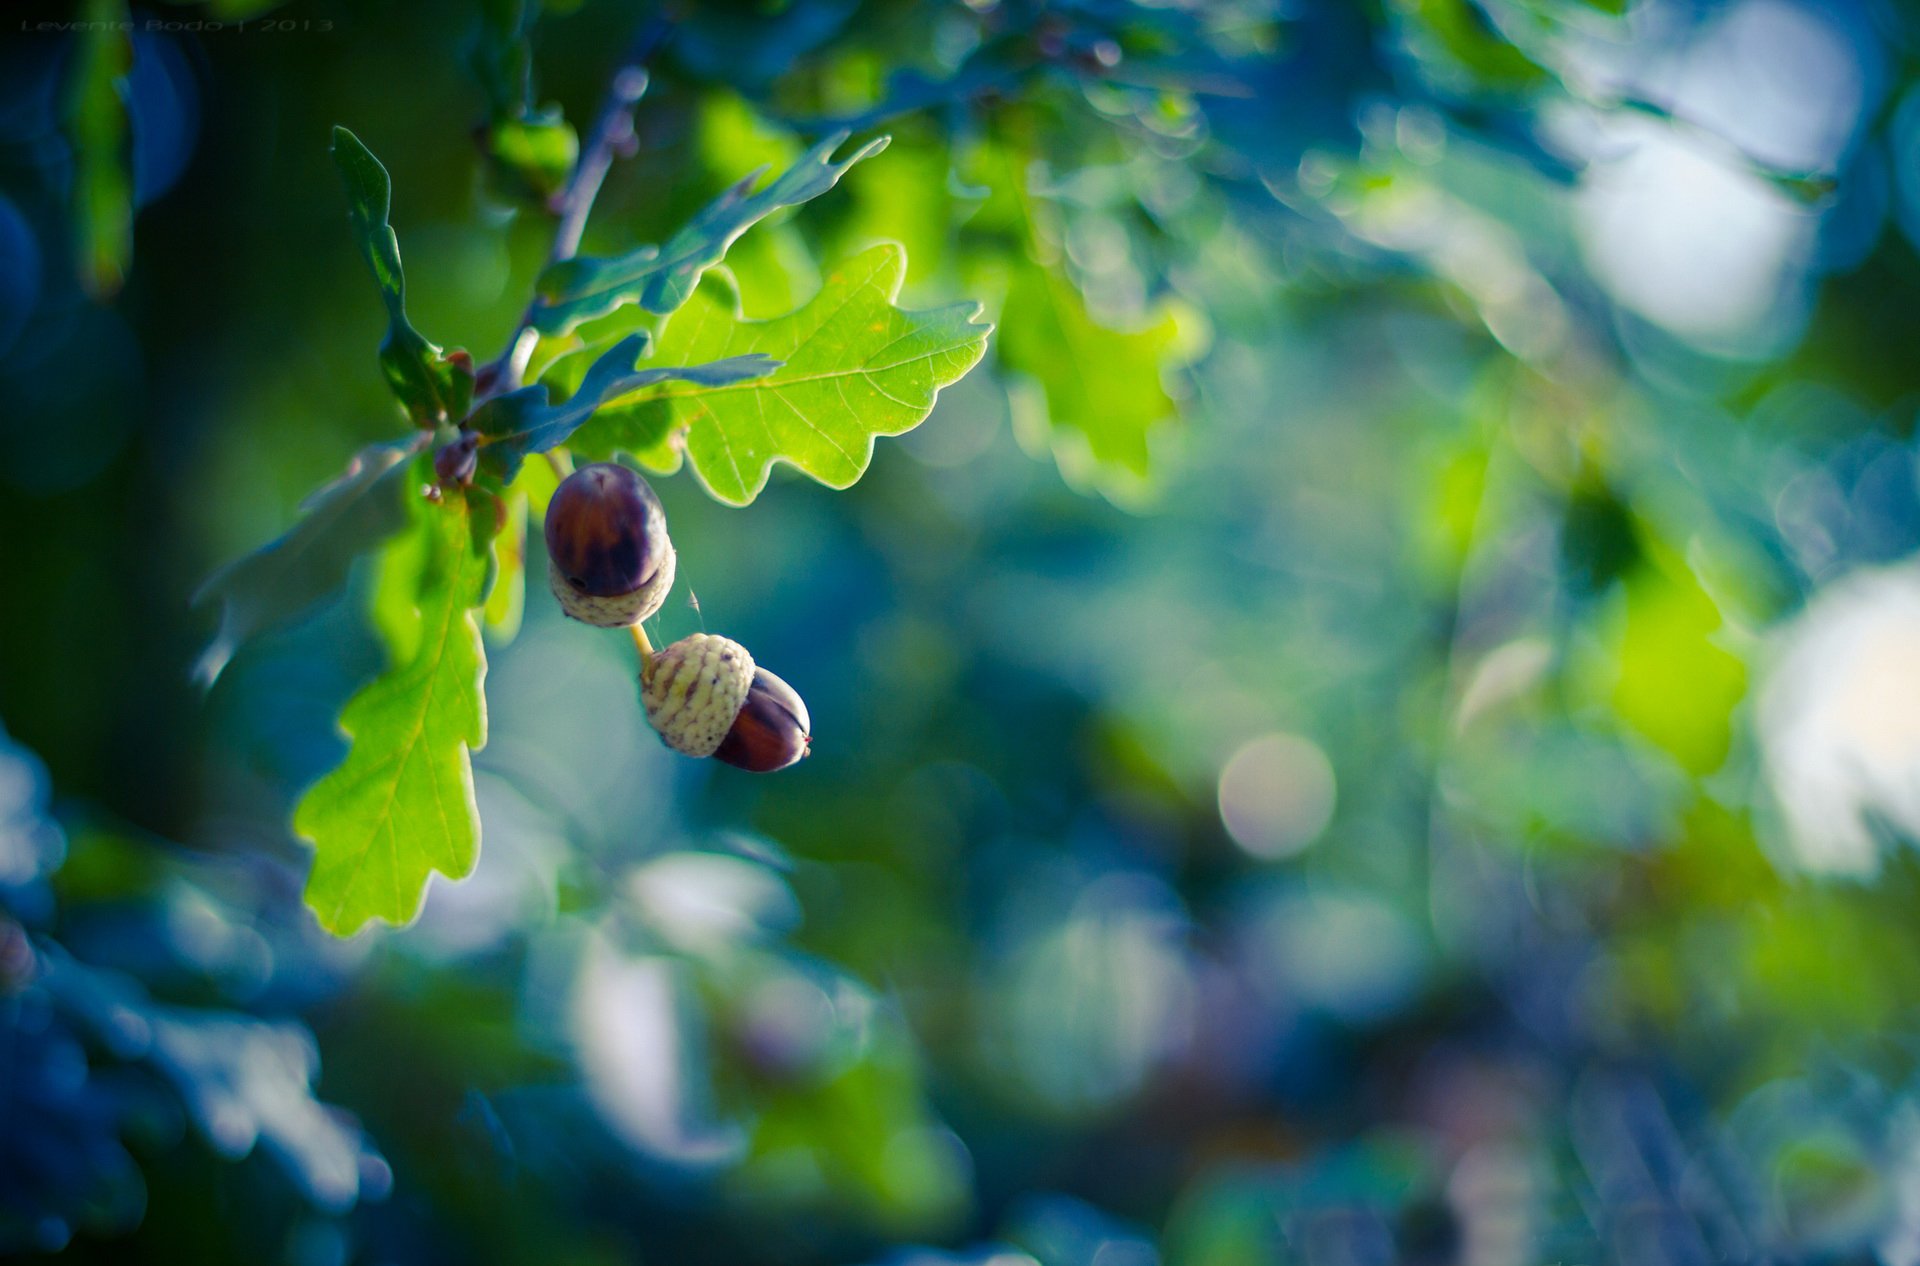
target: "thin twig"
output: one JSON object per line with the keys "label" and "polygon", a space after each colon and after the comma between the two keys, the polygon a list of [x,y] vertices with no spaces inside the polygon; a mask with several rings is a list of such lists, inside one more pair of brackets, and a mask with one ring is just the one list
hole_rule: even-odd
{"label": "thin twig", "polygon": [[[673,25],[664,14],[655,13],[639,31],[614,72],[596,120],[565,187],[551,204],[559,216],[546,267],[572,258],[577,251],[589,216],[613,161],[634,139],[633,110],[649,86],[646,64],[667,40]],[[505,349],[483,372],[482,398],[500,395],[520,387],[539,337],[532,324],[538,300],[530,302]]]}

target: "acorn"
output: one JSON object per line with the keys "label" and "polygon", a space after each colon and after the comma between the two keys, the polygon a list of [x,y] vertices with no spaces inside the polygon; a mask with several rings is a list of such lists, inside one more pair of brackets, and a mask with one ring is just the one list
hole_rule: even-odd
{"label": "acorn", "polygon": [[793,764],[810,754],[811,733],[810,718],[801,696],[780,677],[757,665],[748,695],[727,734],[713,753],[716,759],[752,772],[770,772]]}
{"label": "acorn", "polygon": [[580,467],[560,484],[547,507],[545,526],[550,586],[568,616],[603,628],[633,625],[657,612],[672,586],[677,562],[661,505],[654,491],[637,473],[614,463],[598,463]]}
{"label": "acorn", "polygon": [[651,656],[642,672],[642,697],[648,719],[669,747],[693,757],[712,756],[743,769],[763,773],[789,766],[810,753],[810,719],[800,695],[778,676],[756,665],[746,649],[728,638],[702,633],[681,639]]}

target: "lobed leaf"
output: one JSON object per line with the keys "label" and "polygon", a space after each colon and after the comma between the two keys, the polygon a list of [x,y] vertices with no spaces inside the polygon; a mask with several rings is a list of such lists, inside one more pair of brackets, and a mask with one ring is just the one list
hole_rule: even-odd
{"label": "lobed leaf", "polygon": [[416,425],[429,428],[464,417],[474,394],[471,358],[463,351],[445,352],[414,329],[405,312],[405,285],[397,239],[389,222],[391,183],[387,171],[350,130],[335,126],[331,151],[347,188],[350,223],[382,295],[390,319],[379,357],[384,376]]}
{"label": "lobed leaf", "polygon": [[655,314],[668,315],[690,299],[703,273],[722,260],[731,244],[756,223],[779,209],[804,203],[829,191],[851,166],[887,147],[889,137],[872,139],[836,163],[830,156],[849,136],[844,130],[822,140],[779,177],[756,193],[752,188],[764,169],[752,173],[700,211],[662,246],[646,246],[612,257],[577,257],[554,264],[541,276],[532,325],[543,335],[564,334],[582,322],[606,315],[623,304],[634,303]]}
{"label": "lobed leaf", "polygon": [[193,597],[196,607],[217,599],[222,605],[219,629],[196,663],[193,676],[210,687],[238,647],[251,637],[295,618],[343,586],[355,558],[402,529],[407,520],[403,492],[408,458],[417,448],[416,440],[368,446],[357,453],[341,476],[312,493],[302,505],[303,517],[287,533],[214,573]]}
{"label": "lobed leaf", "polygon": [[762,376],[778,368],[779,363],[761,354],[739,355],[702,364],[634,369],[634,364],[647,348],[648,335],[636,333],[625,338],[594,361],[577,389],[562,404],[550,404],[550,386],[543,381],[493,399],[476,411],[468,425],[479,435],[480,464],[506,482],[512,481],[526,455],[547,451],[566,442],[605,400],[672,379],[713,387]]}
{"label": "lobed leaf", "polygon": [[309,789],[294,813],[294,830],[315,845],[314,865],[304,895],[323,927],[337,935],[350,935],[374,918],[401,925],[417,915],[432,871],[457,879],[470,872],[478,855],[479,829],[469,758],[486,740],[485,661],[475,609],[485,601],[491,563],[490,541],[500,521],[496,498],[475,488],[439,501],[415,500],[414,531],[395,545],[422,551],[415,602],[419,622],[393,666],[351,698],[339,718],[350,745],[343,763]]}
{"label": "lobed leaf", "polygon": [[904,249],[890,242],[870,249],[832,271],[813,300],[789,315],[762,322],[743,319],[735,296],[709,285],[665,324],[658,354],[662,359],[691,361],[760,353],[779,358],[780,367],[763,376],[731,384],[676,383],[653,386],[601,410],[574,438],[573,450],[592,458],[624,450],[663,472],[678,468],[682,449],[713,496],[736,505],[749,504],[765,484],[773,462],[787,462],[830,487],[848,487],[866,471],[875,436],[901,434],[925,420],[940,389],[958,380],[982,358],[991,326],[978,322],[980,306],[970,302],[914,313],[893,306],[905,274]]}

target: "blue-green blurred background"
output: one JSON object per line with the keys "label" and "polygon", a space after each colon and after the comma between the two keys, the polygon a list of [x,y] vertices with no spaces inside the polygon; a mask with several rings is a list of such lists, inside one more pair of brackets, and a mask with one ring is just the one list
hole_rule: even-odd
{"label": "blue-green blurred background", "polygon": [[[225,0],[207,5],[9,7],[0,49],[0,1250],[126,1261],[1315,1266],[1920,1261],[1920,494],[1913,429],[1920,388],[1920,10],[1892,0],[1248,0],[1244,3],[784,0],[682,4],[587,237],[601,251],[659,239],[725,185],[841,123],[895,140],[826,198],[745,238],[728,259],[754,316],[786,311],[835,259],[878,237],[908,245],[912,303],[983,299],[999,325],[987,361],[846,493],[781,476],[744,511],[711,502],[688,474],[658,481],[688,586],[655,623],[656,643],[705,627],[740,638],[809,700],[814,758],[769,778],[674,757],[644,727],[625,639],[564,621],[536,581],[490,628],[491,741],[474,761],[485,848],[471,879],[435,882],[417,925],[332,941],[299,903],[309,856],[286,825],[298,793],[340,758],[339,705],[381,665],[364,583],[241,650],[209,689],[191,675],[216,615],[189,602],[203,576],[280,532],[358,446],[405,429],[374,362],[383,314],[348,231],[326,138],[348,125],[389,165],[414,317],[434,339],[491,357],[512,331],[547,248],[552,220],[474,142],[490,107],[472,67],[487,5]],[[538,95],[584,127],[643,3],[550,4],[531,34]],[[123,41],[60,25],[127,19]]]}

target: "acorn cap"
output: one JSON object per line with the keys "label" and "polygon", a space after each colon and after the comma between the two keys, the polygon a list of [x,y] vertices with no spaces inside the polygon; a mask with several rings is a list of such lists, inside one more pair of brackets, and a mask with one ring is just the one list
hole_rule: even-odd
{"label": "acorn cap", "polygon": [[645,585],[630,592],[603,597],[581,592],[562,571],[550,553],[548,563],[549,583],[565,614],[577,620],[603,628],[630,626],[649,618],[661,608],[675,580],[677,557],[670,544],[658,569]]}
{"label": "acorn cap", "polygon": [[754,660],[742,645],[724,637],[699,632],[675,642],[653,655],[641,675],[642,699],[648,719],[667,745],[687,755],[697,757],[711,756],[726,738],[749,693],[755,674]]}

